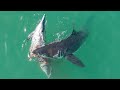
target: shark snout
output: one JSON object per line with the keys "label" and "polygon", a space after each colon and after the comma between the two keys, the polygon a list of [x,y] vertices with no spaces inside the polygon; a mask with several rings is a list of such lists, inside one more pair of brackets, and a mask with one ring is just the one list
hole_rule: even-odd
{"label": "shark snout", "polygon": [[41,20],[42,23],[45,23],[45,19],[46,15],[44,14]]}
{"label": "shark snout", "polygon": [[37,49],[35,49],[32,53],[37,55],[39,53]]}

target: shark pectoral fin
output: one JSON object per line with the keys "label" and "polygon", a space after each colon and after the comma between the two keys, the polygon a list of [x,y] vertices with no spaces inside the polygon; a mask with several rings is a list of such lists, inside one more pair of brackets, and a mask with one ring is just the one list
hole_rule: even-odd
{"label": "shark pectoral fin", "polygon": [[85,67],[85,65],[80,61],[82,60],[80,60],[75,56],[72,54],[70,54],[65,57],[65,58],[74,64],[75,64],[81,67]]}
{"label": "shark pectoral fin", "polygon": [[40,66],[43,71],[47,76],[49,79],[51,75],[52,68],[50,64],[46,64],[42,63],[42,65],[40,62]]}

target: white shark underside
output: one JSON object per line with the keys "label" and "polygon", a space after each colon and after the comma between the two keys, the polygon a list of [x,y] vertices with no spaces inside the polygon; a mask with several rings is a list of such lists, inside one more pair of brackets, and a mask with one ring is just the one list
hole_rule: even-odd
{"label": "white shark underside", "polygon": [[40,22],[37,26],[35,30],[31,33],[29,34],[27,40],[31,40],[31,45],[29,51],[28,57],[30,61],[31,61],[33,57],[37,58],[39,61],[41,69],[43,70],[48,77],[49,78],[50,77],[52,68],[51,67],[47,61],[47,58],[39,57],[39,58],[35,56],[36,55],[32,53],[35,49],[39,48],[45,45],[45,14],[44,14]]}
{"label": "white shark underside", "polygon": [[44,46],[45,42],[44,41],[45,27],[44,25],[45,23],[45,14],[44,14],[40,22],[34,31],[30,34],[29,34],[28,38],[31,39],[30,53],[31,56],[33,51],[34,50],[38,47],[40,47]]}

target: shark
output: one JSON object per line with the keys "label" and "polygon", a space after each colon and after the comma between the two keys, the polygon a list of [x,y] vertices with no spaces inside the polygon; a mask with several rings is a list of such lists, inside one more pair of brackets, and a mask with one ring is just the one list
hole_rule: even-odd
{"label": "shark", "polygon": [[88,19],[87,21],[79,31],[75,30],[74,26],[72,32],[67,38],[66,38],[59,41],[54,41],[50,43],[38,48],[33,51],[33,52],[36,56],[37,57],[43,57],[47,58],[48,61],[51,60],[57,59],[64,58],[69,61],[75,65],[79,66],[80,67],[85,67],[85,65],[82,61],[81,59],[74,55],[74,54],[81,46],[86,40],[89,35],[90,32],[88,26],[89,28],[89,26],[94,19],[95,17],[95,15],[91,15]]}
{"label": "shark", "polygon": [[39,56],[45,57],[49,59],[49,58],[52,59],[59,59],[60,57],[64,58],[74,64],[78,66],[83,67],[85,66],[81,60],[77,57],[74,55],[74,52],[78,50],[79,48],[84,42],[88,36],[88,34],[87,30],[83,30],[77,31],[74,29],[73,28],[72,34],[68,37],[67,38],[57,42],[53,42],[41,47],[34,50],[33,52],[37,57],[41,57]]}
{"label": "shark", "polygon": [[[29,34],[27,39],[30,40],[31,38],[31,46],[30,48],[28,57],[31,59],[32,57],[36,57],[40,63],[40,66],[41,68],[45,73],[48,77],[49,79],[51,75],[52,68],[49,62],[52,60],[57,59],[64,58],[69,61],[75,65],[79,66],[80,67],[85,67],[85,65],[81,59],[74,55],[76,54],[73,54],[77,51],[86,40],[87,36],[88,38],[89,33],[87,28],[84,28],[78,31],[76,31],[73,27],[72,33],[66,38],[59,41],[54,41],[48,44],[45,44],[45,14],[44,14],[41,21],[40,22],[34,31],[30,34]],[[90,18],[85,26],[85,27],[90,23],[92,18]]]}
{"label": "shark", "polygon": [[31,39],[31,44],[29,49],[28,58],[30,62],[32,59],[33,58],[37,58],[38,63],[39,61],[40,67],[45,74],[46,74],[48,78],[50,77],[52,68],[51,67],[47,59],[48,58],[42,57],[36,57],[36,56],[33,52],[35,49],[45,46],[45,39],[46,41],[45,36],[45,29],[46,19],[46,15],[44,14],[42,18],[36,27],[35,30],[30,33],[27,38],[26,41],[30,41]]}

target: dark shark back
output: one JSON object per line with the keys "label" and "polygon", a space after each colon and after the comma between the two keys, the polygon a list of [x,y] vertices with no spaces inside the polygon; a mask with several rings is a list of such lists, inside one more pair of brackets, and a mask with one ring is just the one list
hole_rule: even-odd
{"label": "dark shark back", "polygon": [[73,53],[83,44],[86,39],[88,35],[89,34],[85,31],[81,31],[77,32],[78,31],[73,30],[72,34],[64,41],[64,47],[65,45],[67,49],[66,53],[67,51],[67,54]]}
{"label": "dark shark back", "polygon": [[62,56],[64,53],[64,56],[68,54],[73,53],[80,47],[85,40],[88,35],[87,32],[82,31],[76,32],[75,29],[69,37],[58,42],[53,42],[49,44],[35,50],[34,51],[33,53],[36,54],[40,53],[38,54],[42,55],[43,54],[49,57],[51,57],[55,55],[57,52],[59,55],[58,50]]}
{"label": "dark shark back", "polygon": [[65,54],[65,55],[73,53],[82,45],[88,36],[89,32],[88,31],[88,26],[91,21],[92,21],[94,16],[91,16],[86,23],[83,28],[79,31],[77,32],[73,27],[73,32],[72,33],[69,37],[58,42],[53,42],[47,45],[46,45],[43,47],[37,49],[32,53],[37,54],[39,53],[40,54],[46,54],[46,55],[51,57],[57,53],[59,51],[63,53],[61,54]]}

